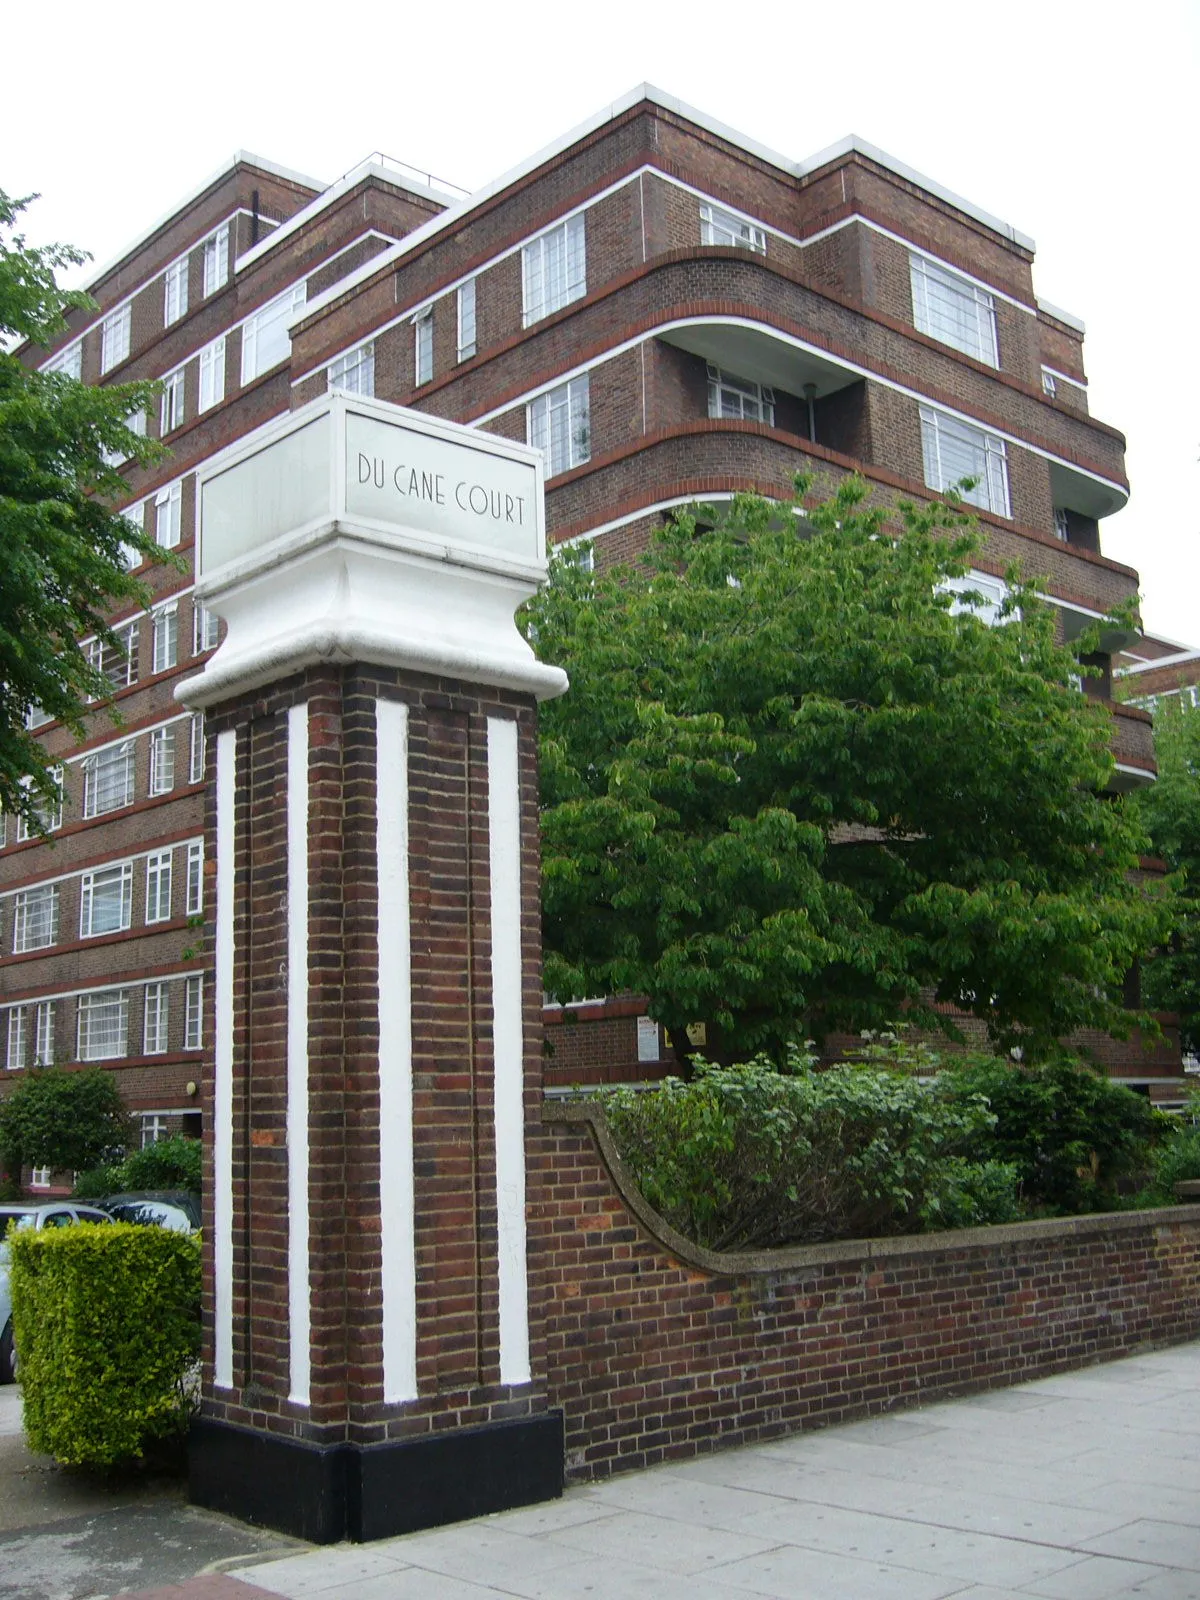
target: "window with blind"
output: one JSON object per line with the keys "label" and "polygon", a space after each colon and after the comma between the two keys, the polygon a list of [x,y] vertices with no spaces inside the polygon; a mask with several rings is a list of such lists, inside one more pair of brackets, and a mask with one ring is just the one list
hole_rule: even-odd
{"label": "window with blind", "polygon": [[199,358],[199,381],[198,410],[201,414],[223,401],[225,390],[225,336],[222,335],[201,350]]}
{"label": "window with blind", "polygon": [[96,937],[126,930],[131,926],[132,898],[132,863],[126,862],[84,874],[81,881],[80,938]]}
{"label": "window with blind", "polygon": [[586,251],[584,214],[580,213],[531,241],[522,249],[523,324],[527,326],[586,295]]}
{"label": "window with blind", "polygon": [[918,330],[992,367],[999,366],[995,313],[993,296],[970,281],[922,256],[910,252],[910,273],[915,326]]}
{"label": "window with blind", "polygon": [[708,368],[708,412],[710,419],[735,419],[759,421],[774,426],[774,390],[751,380],[739,378],[709,363]]}
{"label": "window with blind", "polygon": [[711,205],[700,205],[701,244],[716,245],[748,249],[757,253],[766,253],[766,236],[764,230],[733,214]]}
{"label": "window with blind", "polygon": [[587,462],[590,458],[590,399],[588,374],[583,375],[533,400],[527,408],[527,442],[544,453],[547,476],[552,476]]}
{"label": "window with blind", "polygon": [[[1005,517],[1011,516],[1005,442],[997,437],[923,405],[920,410],[925,484],[938,492],[957,490],[966,502]],[[975,480],[972,487],[960,488],[964,479]]]}
{"label": "window with blind", "polygon": [[85,818],[98,816],[132,803],[134,798],[135,751],[134,742],[130,740],[121,744],[111,746],[88,757],[83,761],[84,781],[83,814]]}
{"label": "window with blind", "polygon": [[299,283],[267,303],[243,324],[241,382],[244,386],[290,357],[291,346],[288,324],[294,312],[304,305],[306,300],[306,283]]}
{"label": "window with blind", "polygon": [[59,893],[58,885],[44,885],[20,892],[13,897],[14,916],[13,927],[13,954],[20,954],[49,947],[55,943],[58,935]]}
{"label": "window with blind", "polygon": [[146,861],[146,891],[145,920],[147,924],[170,919],[172,910],[172,868],[173,852],[169,849],[151,854]]}
{"label": "window with blind", "polygon": [[77,1042],[77,1056],[80,1061],[114,1059],[127,1055],[128,1019],[128,991],[121,989],[101,991],[80,996],[78,1003]]}
{"label": "window with blind", "polygon": [[339,388],[348,392],[373,398],[375,386],[375,355],[373,342],[369,342],[337,358],[328,368],[328,384],[330,388]]}

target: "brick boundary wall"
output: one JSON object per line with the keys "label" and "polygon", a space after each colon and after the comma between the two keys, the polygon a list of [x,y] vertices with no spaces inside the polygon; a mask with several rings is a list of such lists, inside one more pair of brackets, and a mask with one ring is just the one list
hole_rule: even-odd
{"label": "brick boundary wall", "polygon": [[531,1250],[545,1304],[548,1397],[565,1412],[568,1480],[583,1480],[1056,1372],[1200,1335],[1200,1206],[1035,1221],[1007,1226],[739,1254],[714,1254],[682,1239],[639,1195],[614,1146],[601,1108],[580,1102],[544,1106],[541,1131],[531,1130]]}

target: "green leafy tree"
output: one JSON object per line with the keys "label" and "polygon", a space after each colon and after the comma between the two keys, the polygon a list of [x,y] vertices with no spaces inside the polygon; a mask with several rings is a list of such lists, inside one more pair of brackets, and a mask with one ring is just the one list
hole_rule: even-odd
{"label": "green leafy tree", "polygon": [[56,1067],[27,1072],[0,1104],[0,1158],[13,1180],[18,1180],[24,1165],[49,1167],[54,1170],[85,1170],[120,1154],[130,1139],[130,1120],[113,1076],[98,1067],[75,1072]]}
{"label": "green leafy tree", "polygon": [[708,1055],[727,1062],[763,1049],[781,1061],[788,1038],[881,1028],[903,1013],[915,1024],[949,1026],[948,1006],[982,1017],[995,1044],[1036,1054],[1079,1027],[1127,1028],[1121,985],[1130,964],[1167,926],[1166,896],[1130,878],[1144,841],[1135,819],[1103,792],[1112,770],[1109,714],[1078,691],[1076,657],[1055,642],[1053,609],[1013,572],[1004,626],[988,626],[943,585],[966,574],[977,541],[969,521],[950,506],[870,508],[861,482],[849,480],[825,503],[805,509],[809,483],[799,478],[792,506],[743,496],[704,530],[688,515],[667,526],[640,567],[594,577],[569,556],[528,611],[529,633],[543,657],[568,669],[571,692],[542,708],[542,829],[547,987],[560,997],[631,990],[649,996],[651,1013],[675,1032],[703,1021]]}
{"label": "green leafy tree", "polygon": [[42,747],[24,726],[27,707],[37,705],[80,735],[87,698],[106,698],[112,687],[77,645],[86,633],[114,643],[106,617],[119,602],[147,599],[144,588],[130,573],[124,546],[156,557],[153,543],[111,508],[126,486],[110,462],[117,457],[145,464],[161,459],[162,447],[134,433],[127,425],[132,414],[152,402],[158,386],[146,382],[94,389],[60,373],[34,371],[12,348],[25,341],[44,347],[64,330],[67,310],[95,307],[89,296],[57,287],[56,272],[87,259],[79,250],[59,245],[33,249],[13,227],[28,200],[12,200],[0,191],[0,573],[0,806],[39,828],[38,801],[53,802],[57,789]]}
{"label": "green leafy tree", "polygon": [[1142,964],[1143,996],[1149,1006],[1179,1014],[1184,1049],[1200,1051],[1200,711],[1176,698],[1161,700],[1155,712],[1154,740],[1158,782],[1137,793],[1135,802],[1150,836],[1152,848],[1179,876],[1181,884],[1174,927],[1169,938]]}

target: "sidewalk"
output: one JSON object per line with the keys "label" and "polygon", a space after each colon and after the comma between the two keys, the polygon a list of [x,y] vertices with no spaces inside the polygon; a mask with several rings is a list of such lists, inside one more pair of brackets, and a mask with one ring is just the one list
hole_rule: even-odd
{"label": "sidewalk", "polygon": [[[974,1600],[1200,1600],[1200,1342],[1013,1388],[716,1455],[569,1490],[561,1501],[371,1545],[298,1551],[281,1559],[237,1556],[238,1569],[137,1593],[136,1600],[251,1600],[265,1596],[417,1600],[741,1600],[754,1595],[800,1600]],[[44,1600],[130,1595],[126,1588],[65,1588]]]}

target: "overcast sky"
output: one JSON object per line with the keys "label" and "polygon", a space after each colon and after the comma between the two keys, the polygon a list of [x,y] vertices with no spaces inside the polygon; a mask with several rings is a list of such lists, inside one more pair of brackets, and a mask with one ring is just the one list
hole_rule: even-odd
{"label": "overcast sky", "polygon": [[1140,568],[1146,628],[1200,646],[1198,324],[1200,7],[1185,0],[977,5],[939,0],[802,6],[794,1],[712,6],[606,0],[597,6],[406,5],[368,0],[309,9],[209,0],[201,7],[114,0],[100,10],[69,0],[49,13],[27,3],[7,15],[0,189],[44,196],[26,219],[32,241],[69,240],[105,262],[243,148],[329,182],[375,149],[470,189],[483,184],[640,82],[647,80],[786,155],[802,159],[852,130],[1036,238],[1035,291],[1085,320],[1091,412],[1126,432],[1133,497],[1127,508],[1101,526],[1105,552]]}

